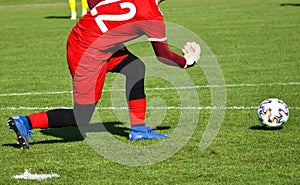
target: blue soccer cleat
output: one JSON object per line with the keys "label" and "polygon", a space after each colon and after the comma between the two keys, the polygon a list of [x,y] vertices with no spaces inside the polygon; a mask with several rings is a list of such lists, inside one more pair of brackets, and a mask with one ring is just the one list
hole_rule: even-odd
{"label": "blue soccer cleat", "polygon": [[30,129],[31,131],[31,127],[29,126],[28,119],[26,116],[15,116],[17,117],[12,117],[8,119],[8,126],[15,131],[16,135],[17,135],[17,139],[18,143],[22,150],[23,149],[28,148],[28,150],[30,146],[28,138],[29,137],[34,141],[35,141],[31,134]]}
{"label": "blue soccer cleat", "polygon": [[130,129],[129,138],[131,140],[135,140],[152,139],[161,139],[168,138],[168,135],[164,134],[157,133],[152,130],[151,128],[144,126],[135,126]]}

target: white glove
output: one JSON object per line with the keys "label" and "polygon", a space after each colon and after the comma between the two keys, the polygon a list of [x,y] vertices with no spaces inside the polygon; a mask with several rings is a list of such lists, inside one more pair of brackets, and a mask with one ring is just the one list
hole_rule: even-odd
{"label": "white glove", "polygon": [[184,68],[190,67],[192,66],[199,60],[201,51],[200,45],[194,42],[187,42],[183,49],[182,48],[183,55],[184,53],[184,57],[186,60],[186,64]]}

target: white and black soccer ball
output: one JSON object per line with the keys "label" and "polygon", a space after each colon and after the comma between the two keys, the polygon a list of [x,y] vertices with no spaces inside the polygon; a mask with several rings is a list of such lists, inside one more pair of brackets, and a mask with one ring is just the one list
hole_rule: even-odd
{"label": "white and black soccer ball", "polygon": [[283,127],[286,123],[289,117],[289,113],[288,106],[281,100],[277,98],[271,98],[263,101],[259,106],[257,112],[259,121],[264,125],[268,127],[275,128]]}

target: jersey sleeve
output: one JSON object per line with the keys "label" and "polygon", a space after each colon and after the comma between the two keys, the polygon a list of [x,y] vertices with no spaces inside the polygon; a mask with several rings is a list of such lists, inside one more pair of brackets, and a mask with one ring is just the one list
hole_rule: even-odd
{"label": "jersey sleeve", "polygon": [[148,40],[151,41],[162,42],[167,40],[166,34],[165,31],[165,26],[164,21],[154,20],[150,20],[152,21],[146,21],[145,25],[144,26],[144,30],[143,30],[148,37]]}
{"label": "jersey sleeve", "polygon": [[139,21],[140,27],[142,31],[145,35],[147,35],[149,41],[155,41],[159,42],[166,41],[167,39],[166,35],[165,26],[163,15],[161,11],[159,9],[157,4],[155,2],[157,1],[151,0],[145,0],[143,6],[148,6],[143,8],[144,9],[142,18],[143,17],[142,21]]}

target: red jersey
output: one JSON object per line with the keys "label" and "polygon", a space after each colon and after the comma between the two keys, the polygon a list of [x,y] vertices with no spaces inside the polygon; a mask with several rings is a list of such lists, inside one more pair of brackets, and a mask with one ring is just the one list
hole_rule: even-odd
{"label": "red jersey", "polygon": [[99,60],[106,60],[116,51],[110,50],[119,46],[123,43],[141,36],[146,35],[149,39],[149,41],[166,41],[165,26],[163,16],[159,8],[156,0],[103,0],[94,7],[82,18],[78,22],[70,34],[68,41],[68,45],[72,47],[72,50],[82,56],[86,51],[95,57]]}

